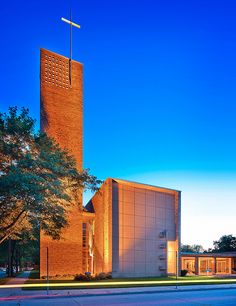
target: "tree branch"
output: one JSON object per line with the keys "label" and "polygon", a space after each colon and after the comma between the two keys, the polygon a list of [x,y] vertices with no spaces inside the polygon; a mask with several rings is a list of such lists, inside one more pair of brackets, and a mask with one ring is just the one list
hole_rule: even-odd
{"label": "tree branch", "polygon": [[17,217],[11,224],[4,228],[5,231],[9,230],[8,232],[3,235],[0,239],[0,245],[3,242],[14,232],[16,224],[19,221],[23,221],[19,219],[22,217],[23,213],[25,213],[25,215],[22,219],[27,215],[27,213],[24,209],[23,211],[21,211],[19,215]]}
{"label": "tree branch", "polygon": [[14,226],[18,221],[22,215],[25,211],[26,210],[22,210],[14,220],[7,226],[0,228],[1,231],[5,231]]}

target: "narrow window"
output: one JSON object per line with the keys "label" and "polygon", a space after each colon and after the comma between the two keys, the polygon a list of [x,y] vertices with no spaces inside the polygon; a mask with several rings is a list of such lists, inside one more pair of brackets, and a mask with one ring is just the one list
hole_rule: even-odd
{"label": "narrow window", "polygon": [[84,223],[82,225],[82,243],[83,247],[86,247],[87,240],[86,242],[87,238],[86,240],[87,236],[86,238],[87,232],[86,234],[87,230],[87,225],[88,224]]}

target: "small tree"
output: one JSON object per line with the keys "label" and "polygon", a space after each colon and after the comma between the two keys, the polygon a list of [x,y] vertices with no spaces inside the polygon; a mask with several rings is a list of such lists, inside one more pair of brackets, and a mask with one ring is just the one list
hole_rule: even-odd
{"label": "small tree", "polygon": [[23,108],[19,114],[16,107],[11,107],[8,114],[0,113],[0,243],[9,238],[16,239],[20,239],[23,232],[27,232],[33,239],[34,233],[33,229],[40,226],[44,233],[55,239],[59,239],[61,231],[67,224],[67,213],[73,205],[82,206],[79,195],[83,189],[89,189],[96,190],[97,186],[100,182],[86,170],[77,172],[75,159],[68,152],[60,148],[56,142],[43,133],[34,133],[35,121],[29,115],[29,111]]}

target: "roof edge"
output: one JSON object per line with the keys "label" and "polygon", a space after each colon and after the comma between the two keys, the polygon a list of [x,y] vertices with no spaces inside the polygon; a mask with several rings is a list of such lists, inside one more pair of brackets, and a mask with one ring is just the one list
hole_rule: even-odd
{"label": "roof edge", "polygon": [[169,191],[172,191],[180,193],[182,192],[180,190],[164,187],[154,185],[143,183],[138,182],[134,181],[126,180],[115,178],[107,178],[106,180],[110,179],[119,183],[119,182],[121,183],[125,183],[138,185],[151,187],[153,188],[157,188]]}

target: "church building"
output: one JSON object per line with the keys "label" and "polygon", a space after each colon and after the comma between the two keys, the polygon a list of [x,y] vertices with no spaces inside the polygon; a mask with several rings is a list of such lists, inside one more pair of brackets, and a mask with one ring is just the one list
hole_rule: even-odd
{"label": "church building", "polygon": [[[68,219],[69,226],[63,230],[61,240],[53,240],[41,232],[40,239],[40,276],[72,275],[88,272],[95,274],[103,272],[111,272],[113,277],[124,277],[157,276],[175,274],[180,270],[180,227],[181,205],[181,191],[113,178],[107,178],[100,188],[85,207],[82,206],[82,191],[78,191],[80,195],[80,205],[75,207],[70,211]],[[40,49],[40,105],[41,115],[40,119],[41,129],[56,140],[61,147],[67,149],[76,159],[78,170],[82,170],[83,166],[83,64],[45,49]]]}

